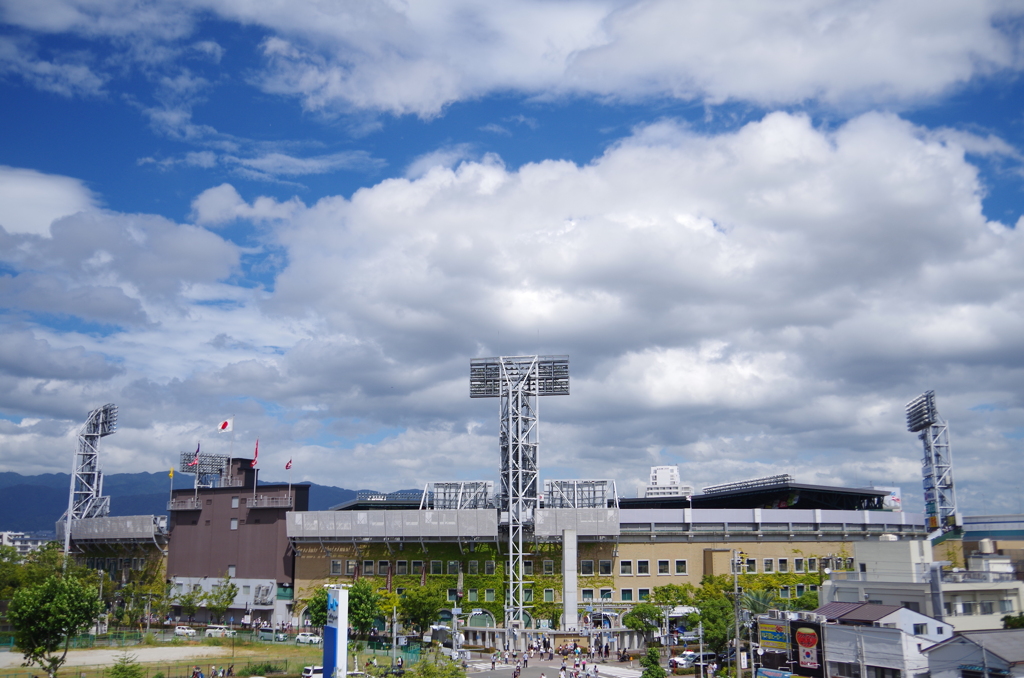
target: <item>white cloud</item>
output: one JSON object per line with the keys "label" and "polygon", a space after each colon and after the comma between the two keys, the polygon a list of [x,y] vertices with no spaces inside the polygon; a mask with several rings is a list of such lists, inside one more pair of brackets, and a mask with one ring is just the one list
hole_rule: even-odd
{"label": "white cloud", "polygon": [[[957,466],[1009,468],[1016,456],[1013,434],[1024,427],[1020,336],[1024,328],[1024,243],[1019,231],[984,218],[977,169],[964,157],[973,144],[1002,153],[997,142],[932,133],[893,115],[869,113],[833,128],[816,128],[807,116],[776,112],[732,132],[704,135],[671,120],[639,128],[587,165],[551,160],[510,169],[497,159],[469,160],[464,151],[421,159],[407,176],[315,202],[244,197],[229,183],[205,190],[192,203],[195,223],[213,227],[241,219],[259,223],[260,246],[244,256],[281,256],[271,285],[239,277],[244,253],[204,229],[150,217],[99,212],[56,222],[52,241],[27,235],[0,243],[0,251],[25,253],[2,261],[18,275],[0,278],[23,308],[67,308],[67,295],[81,289],[86,319],[121,318],[118,331],[98,337],[38,324],[19,346],[31,374],[0,374],[0,404],[51,424],[52,430],[0,429],[0,443],[17,449],[31,438],[43,451],[64,443],[52,422],[71,422],[97,400],[129,403],[137,442],[153,470],[217,418],[235,412],[240,441],[259,435],[270,461],[317,460],[317,482],[395,490],[454,476],[493,478],[497,468],[495,404],[468,399],[468,358],[481,355],[567,352],[572,362],[572,396],[545,399],[542,408],[542,462],[546,476],[611,476],[626,486],[654,463],[679,463],[696,486],[772,472],[791,472],[810,483],[902,483],[909,507],[916,501],[919,442],[903,428],[903,403],[929,387],[938,390],[940,411],[952,422]],[[47,388],[45,375],[58,375],[80,356],[91,372]],[[1010,472],[985,480],[993,497],[1012,485]],[[982,482],[969,471],[962,474],[966,497]],[[107,359],[124,371],[107,375]]]}
{"label": "white cloud", "polygon": [[9,233],[28,233],[48,236],[53,221],[59,218],[96,208],[96,198],[88,188],[79,180],[68,177],[44,174],[33,170],[0,165],[0,225]]}

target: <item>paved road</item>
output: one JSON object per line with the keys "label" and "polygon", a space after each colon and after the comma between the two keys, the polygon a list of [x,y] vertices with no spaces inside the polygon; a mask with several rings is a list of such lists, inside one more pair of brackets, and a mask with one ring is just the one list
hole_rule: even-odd
{"label": "paved road", "polygon": [[[594,664],[588,663],[588,667],[596,665],[600,678],[639,678],[642,672],[635,662],[633,667],[625,663],[610,662],[606,663],[598,662]],[[529,666],[521,671],[521,678],[540,678],[542,673],[548,678],[558,678],[558,672],[561,665],[561,658],[556,655],[555,661],[541,660],[537,658],[529,662]],[[498,678],[511,678],[514,668],[512,664],[506,665],[499,662],[492,673],[490,661],[474,659],[469,662],[469,674],[484,674]]]}

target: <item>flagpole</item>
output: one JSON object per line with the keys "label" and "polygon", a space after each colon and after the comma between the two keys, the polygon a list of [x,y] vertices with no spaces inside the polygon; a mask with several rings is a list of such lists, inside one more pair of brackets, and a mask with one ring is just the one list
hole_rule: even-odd
{"label": "flagpole", "polygon": [[258,470],[259,472],[258,466],[255,470],[254,486],[253,497],[255,503],[256,497],[256,490],[258,483]]}
{"label": "flagpole", "polygon": [[198,502],[198,483],[199,475],[201,464],[198,462],[200,454],[201,440],[197,445],[197,449],[195,457],[196,462],[196,467],[194,477],[194,485],[195,501]]}
{"label": "flagpole", "polygon": [[173,501],[173,476],[174,470],[172,465],[169,475],[170,479],[169,498],[169,503]]}
{"label": "flagpole", "polygon": [[229,451],[229,458],[233,458],[233,446],[235,438],[234,425],[233,427],[235,415],[233,413],[230,419],[231,421],[231,435]]}

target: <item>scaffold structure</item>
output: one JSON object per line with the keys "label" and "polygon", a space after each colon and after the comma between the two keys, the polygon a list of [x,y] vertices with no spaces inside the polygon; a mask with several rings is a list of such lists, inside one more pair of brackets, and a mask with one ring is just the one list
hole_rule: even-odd
{"label": "scaffold structure", "polygon": [[539,396],[569,395],[569,356],[539,356],[535,355],[472,359],[470,367],[470,398],[499,398],[499,420],[500,490],[498,496],[502,527],[508,531],[508,554],[509,576],[505,615],[506,629],[523,628],[527,607],[525,603],[524,556],[524,543],[532,532],[538,500]]}
{"label": "scaffold structure", "polygon": [[922,466],[925,514],[929,529],[946,532],[955,528],[961,523],[957,508],[947,421],[941,419],[937,411],[934,391],[928,391],[906,404],[906,411],[908,431],[918,433],[924,448]]}
{"label": "scaffold structure", "polygon": [[79,519],[106,517],[110,511],[110,498],[103,495],[103,477],[99,460],[99,443],[101,438],[116,432],[117,427],[118,407],[113,404],[107,404],[90,412],[85,423],[79,433],[71,478],[68,507],[61,519],[65,522],[64,528],[64,550],[66,554],[70,552],[71,522]]}

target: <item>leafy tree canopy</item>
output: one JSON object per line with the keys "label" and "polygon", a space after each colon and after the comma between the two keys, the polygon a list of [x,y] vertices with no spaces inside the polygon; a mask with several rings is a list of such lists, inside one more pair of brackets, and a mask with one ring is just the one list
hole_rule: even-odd
{"label": "leafy tree canopy", "polygon": [[444,606],[447,600],[439,588],[429,587],[415,587],[406,590],[406,596],[402,600],[399,610],[403,624],[417,628],[423,634],[438,617],[440,611]]}
{"label": "leafy tree canopy", "polygon": [[695,591],[693,605],[699,610],[688,618],[689,628],[696,629],[699,623],[703,625],[705,643],[711,651],[720,652],[724,650],[728,642],[733,624],[733,602],[725,593],[726,587],[731,588],[731,582],[727,576],[705,576],[702,580],[700,588]]}
{"label": "leafy tree canopy", "polygon": [[644,669],[641,678],[664,678],[667,674],[666,670],[660,665],[660,656],[657,648],[648,648],[645,655],[640,657],[639,662]]}
{"label": "leafy tree canopy", "polygon": [[212,591],[203,595],[202,597],[207,609],[216,621],[220,621],[233,602],[239,591],[238,586],[231,582],[231,577],[226,575],[218,584],[214,585]]}
{"label": "leafy tree canopy", "polygon": [[379,605],[381,598],[380,594],[376,592],[371,584],[365,580],[361,580],[349,587],[349,604],[348,617],[350,625],[359,633],[367,633],[372,627],[377,618],[381,616]]}
{"label": "leafy tree canopy", "polygon": [[[101,609],[95,589],[70,576],[61,577],[51,576],[40,584],[20,587],[15,593],[9,606],[7,616],[15,632],[15,642],[24,655],[25,665],[36,664],[53,677],[66,659],[70,639],[93,623]],[[62,646],[64,651],[57,655]]]}
{"label": "leafy tree canopy", "polygon": [[623,625],[632,630],[642,633],[647,634],[659,628],[660,622],[663,618],[663,612],[658,606],[648,603],[638,603],[627,613],[622,618]]}
{"label": "leafy tree canopy", "polygon": [[438,652],[434,652],[420,660],[410,668],[408,672],[415,678],[466,678],[466,671],[457,663],[442,655]]}
{"label": "leafy tree canopy", "polygon": [[1020,629],[1024,628],[1024,611],[1015,615],[1007,615],[1002,618],[1003,626],[1004,629]]}
{"label": "leafy tree canopy", "polygon": [[321,587],[316,589],[303,601],[305,610],[308,612],[311,625],[317,628],[322,628],[326,626],[327,622],[327,618],[328,590]]}
{"label": "leafy tree canopy", "polygon": [[113,678],[144,678],[145,672],[143,668],[137,661],[137,656],[125,652],[119,655],[115,663],[109,670],[109,675]]}

